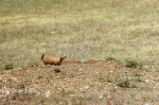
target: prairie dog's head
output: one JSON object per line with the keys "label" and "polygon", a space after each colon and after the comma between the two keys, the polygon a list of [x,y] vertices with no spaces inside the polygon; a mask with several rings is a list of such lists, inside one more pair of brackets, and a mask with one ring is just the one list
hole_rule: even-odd
{"label": "prairie dog's head", "polygon": [[60,57],[60,61],[64,60],[66,57],[66,55],[64,55]]}

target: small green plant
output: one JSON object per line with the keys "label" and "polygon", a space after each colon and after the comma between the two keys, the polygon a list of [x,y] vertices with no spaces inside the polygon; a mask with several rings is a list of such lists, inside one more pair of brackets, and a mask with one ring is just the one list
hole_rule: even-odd
{"label": "small green plant", "polygon": [[2,65],[0,65],[0,71],[1,73],[4,69],[4,66]]}
{"label": "small green plant", "polygon": [[105,60],[110,61],[117,61],[117,59],[113,57],[105,57]]}
{"label": "small green plant", "polygon": [[110,83],[114,83],[115,81],[115,77],[116,79],[115,75],[111,74],[108,74],[106,77],[106,81]]}
{"label": "small green plant", "polygon": [[14,65],[12,64],[6,64],[4,68],[5,68],[5,70],[13,69],[14,67]]}
{"label": "small green plant", "polygon": [[98,78],[99,81],[102,82],[106,82],[106,77],[102,74],[100,74]]}
{"label": "small green plant", "polygon": [[159,69],[158,67],[155,71],[159,73]]}
{"label": "small green plant", "polygon": [[86,61],[83,59],[81,59],[80,62],[82,64],[84,64]]}
{"label": "small green plant", "polygon": [[134,74],[134,76],[141,76],[141,72],[137,71],[135,71]]}
{"label": "small green plant", "polygon": [[74,94],[76,92],[72,89],[68,89],[70,90],[67,90],[67,94]]}
{"label": "small green plant", "polygon": [[119,77],[117,80],[117,81],[116,85],[120,87],[127,88],[131,87],[130,86],[130,79],[126,77]]}
{"label": "small green plant", "polygon": [[56,73],[60,73],[61,72],[60,68],[56,67],[58,68],[54,68],[54,70]]}
{"label": "small green plant", "polygon": [[17,84],[17,89],[24,89],[26,87],[24,83],[20,82],[21,83]]}
{"label": "small green plant", "polygon": [[27,65],[31,67],[35,67],[39,66],[39,62],[31,62]]}
{"label": "small green plant", "polygon": [[123,63],[127,66],[125,67],[136,68],[142,69],[143,64],[135,60],[128,58],[130,59],[124,59]]}

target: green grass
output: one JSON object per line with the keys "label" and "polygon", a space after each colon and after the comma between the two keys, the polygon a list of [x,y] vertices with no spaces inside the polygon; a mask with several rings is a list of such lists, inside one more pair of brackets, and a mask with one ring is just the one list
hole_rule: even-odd
{"label": "green grass", "polygon": [[123,88],[138,88],[139,86],[139,81],[137,81],[137,78],[133,79],[126,76],[121,76],[117,78],[116,79],[116,86]]}
{"label": "green grass", "polygon": [[116,85],[120,87],[123,87],[128,88],[130,84],[130,79],[126,77],[120,77],[117,81]]}
{"label": "green grass", "polygon": [[124,65],[125,63],[126,67],[133,68],[143,69],[143,64],[140,62],[139,61],[128,58],[126,59],[125,59],[122,61]]}
{"label": "green grass", "polygon": [[135,60],[139,59],[147,65],[152,66],[157,66],[159,51],[158,43],[159,37],[159,27],[158,23],[159,9],[159,1],[155,0],[154,1],[146,0],[105,0],[98,1],[98,0],[57,0],[31,0],[1,0],[0,3],[0,59],[0,68],[2,69],[7,64],[12,64],[16,67],[23,66],[28,66],[32,61],[40,63],[40,58],[43,52],[49,55],[59,55],[66,54],[68,58],[66,59],[74,59],[78,60],[83,59],[103,59],[107,56],[112,56],[117,59],[127,58],[131,58]]}
{"label": "green grass", "polygon": [[14,65],[12,64],[6,64],[4,68],[6,70],[13,69],[14,67]]}
{"label": "green grass", "polygon": [[110,61],[118,61],[116,58],[112,57],[105,57],[105,60]]}

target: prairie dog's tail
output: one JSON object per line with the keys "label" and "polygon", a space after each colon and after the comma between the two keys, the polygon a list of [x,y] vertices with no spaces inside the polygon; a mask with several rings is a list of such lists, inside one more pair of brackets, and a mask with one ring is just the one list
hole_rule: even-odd
{"label": "prairie dog's tail", "polygon": [[44,54],[41,56],[41,59],[42,61],[45,55]]}

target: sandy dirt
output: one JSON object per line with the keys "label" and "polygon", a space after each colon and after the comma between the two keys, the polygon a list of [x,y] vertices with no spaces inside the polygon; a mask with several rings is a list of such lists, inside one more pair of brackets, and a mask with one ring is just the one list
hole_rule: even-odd
{"label": "sandy dirt", "polygon": [[[128,68],[124,65],[120,63],[113,61],[97,61],[91,60],[86,62],[74,61],[65,61],[59,66],[50,66],[52,65],[44,66],[42,65],[34,67],[17,68],[15,69],[5,71],[0,73],[0,105],[12,105],[10,104],[19,105],[38,105],[49,104],[54,105],[58,104],[65,105],[69,104],[71,105],[75,104],[78,105],[100,105],[98,104],[105,105],[105,104],[112,105],[122,105],[123,101],[125,104],[130,103],[135,104],[134,102],[135,100],[138,104],[143,104],[144,102],[141,97],[144,93],[140,96],[133,96],[140,92],[144,83],[145,88],[147,86],[145,81],[147,77],[150,79],[146,82],[150,81],[152,85],[155,80],[149,76],[152,73],[148,71],[150,70],[142,71],[135,68]],[[132,81],[135,80],[135,82],[128,86],[129,87],[124,88],[117,86],[117,79],[123,76],[130,77]],[[136,101],[138,97],[142,99],[137,101]],[[149,88],[148,90],[145,92],[149,92]]]}

